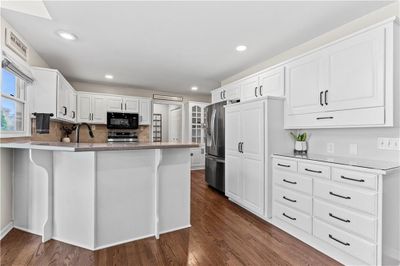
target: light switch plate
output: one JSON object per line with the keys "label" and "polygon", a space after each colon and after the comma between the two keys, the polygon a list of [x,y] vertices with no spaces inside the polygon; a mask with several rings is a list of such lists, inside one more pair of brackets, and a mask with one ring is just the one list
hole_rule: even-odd
{"label": "light switch plate", "polygon": [[330,153],[334,153],[334,143],[327,143],[327,152]]}

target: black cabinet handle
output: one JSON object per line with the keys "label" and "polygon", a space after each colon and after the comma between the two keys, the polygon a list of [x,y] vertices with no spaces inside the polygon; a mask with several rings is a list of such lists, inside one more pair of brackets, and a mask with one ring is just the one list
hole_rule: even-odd
{"label": "black cabinet handle", "polygon": [[73,120],[76,116],[76,115],[75,111],[72,111],[73,117],[72,116]]}
{"label": "black cabinet handle", "polygon": [[296,184],[298,183],[294,181],[288,181],[290,180],[283,179],[283,183],[284,182],[295,185]]}
{"label": "black cabinet handle", "polygon": [[282,164],[278,163],[277,165],[283,167],[288,167],[286,168],[292,167],[290,165]]}
{"label": "black cabinet handle", "polygon": [[221,91],[220,94],[220,98],[223,99],[223,91]]}
{"label": "black cabinet handle", "polygon": [[226,99],[226,91],[224,89],[223,94],[223,99]]}
{"label": "black cabinet handle", "polygon": [[329,192],[330,195],[345,199],[351,199],[351,197],[349,196],[344,196],[337,194],[333,192]]}
{"label": "black cabinet handle", "polygon": [[127,110],[127,103],[125,103],[125,110]]}
{"label": "black cabinet handle", "polygon": [[291,219],[292,220],[296,220],[296,218],[292,217],[289,216],[284,213],[281,214],[287,218]]}
{"label": "black cabinet handle", "polygon": [[314,170],[306,168],[305,168],[305,172],[306,171],[314,173],[318,173],[319,174],[323,172],[321,171]]}
{"label": "black cabinet handle", "polygon": [[341,244],[346,246],[350,246],[350,243],[346,242],[344,242],[334,237],[330,234],[329,233],[329,238],[330,238],[335,241]]}
{"label": "black cabinet handle", "polygon": [[260,85],[259,90],[260,97],[261,96],[263,96],[262,91],[262,89],[263,85]]}
{"label": "black cabinet handle", "polygon": [[67,107],[63,106],[64,110],[64,114],[62,115],[66,116],[67,114]]}
{"label": "black cabinet handle", "polygon": [[120,109],[123,110],[123,103],[121,101],[120,105]]}
{"label": "black cabinet handle", "polygon": [[365,180],[363,179],[355,179],[347,177],[346,177],[342,175],[341,178],[347,180],[359,182],[365,182]]}
{"label": "black cabinet handle", "polygon": [[291,202],[295,203],[298,201],[296,200],[295,200],[288,198],[285,196],[283,196],[283,200],[284,199]]}
{"label": "black cabinet handle", "polygon": [[323,106],[322,97],[323,91],[321,91],[320,94],[320,105]]}
{"label": "black cabinet handle", "polygon": [[328,90],[326,90],[325,93],[325,98],[324,96],[325,100],[325,105],[328,105],[327,97],[328,93]]}
{"label": "black cabinet handle", "polygon": [[350,220],[341,218],[336,216],[331,213],[329,213],[329,216],[338,220],[342,221],[343,222],[350,223]]}
{"label": "black cabinet handle", "polygon": [[240,150],[240,146],[241,142],[238,142],[238,147],[237,145],[238,151],[238,152],[242,152]]}
{"label": "black cabinet handle", "polygon": [[328,117],[318,117],[315,119],[319,120],[332,119],[334,119],[334,117],[330,116]]}
{"label": "black cabinet handle", "polygon": [[243,144],[245,143],[241,142],[240,143],[240,152],[243,153]]}
{"label": "black cabinet handle", "polygon": [[259,87],[255,87],[254,91],[255,95],[255,97],[258,97],[257,92],[257,88]]}

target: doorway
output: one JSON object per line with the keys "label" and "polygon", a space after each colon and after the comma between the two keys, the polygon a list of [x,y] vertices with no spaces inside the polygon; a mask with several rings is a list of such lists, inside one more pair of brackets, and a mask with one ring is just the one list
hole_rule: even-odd
{"label": "doorway", "polygon": [[181,104],[166,102],[153,102],[153,123],[152,138],[153,142],[181,142],[183,138],[183,105]]}

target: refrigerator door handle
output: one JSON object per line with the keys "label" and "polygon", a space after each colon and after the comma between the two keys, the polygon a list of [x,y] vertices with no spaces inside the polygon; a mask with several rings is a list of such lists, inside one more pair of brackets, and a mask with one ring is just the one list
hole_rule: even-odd
{"label": "refrigerator door handle", "polygon": [[206,155],[205,158],[208,159],[221,163],[225,163],[225,161],[226,160],[222,159],[212,156]]}
{"label": "refrigerator door handle", "polygon": [[214,146],[216,144],[215,141],[215,123],[216,109],[213,108],[211,118],[211,135],[212,145]]}

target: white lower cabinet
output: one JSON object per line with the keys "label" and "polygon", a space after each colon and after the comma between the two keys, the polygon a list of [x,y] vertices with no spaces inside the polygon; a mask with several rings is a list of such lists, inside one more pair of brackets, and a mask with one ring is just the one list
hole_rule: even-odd
{"label": "white lower cabinet", "polygon": [[202,146],[198,148],[192,148],[191,151],[191,170],[205,169],[205,149],[204,145]]}
{"label": "white lower cabinet", "polygon": [[[292,228],[301,229],[303,233],[291,229],[290,233],[318,249],[322,246],[323,252],[344,264],[371,265],[381,265],[386,252],[393,254],[393,250],[399,249],[398,245],[393,248],[393,243],[398,243],[399,237],[393,228],[383,227],[383,224],[399,224],[398,206],[394,207],[398,193],[394,187],[399,187],[398,173],[359,167],[344,166],[328,162],[321,162],[284,156],[273,155],[273,184],[272,188],[273,200],[273,220],[278,227],[282,223],[283,228]],[[388,251],[384,251],[385,245]]]}

